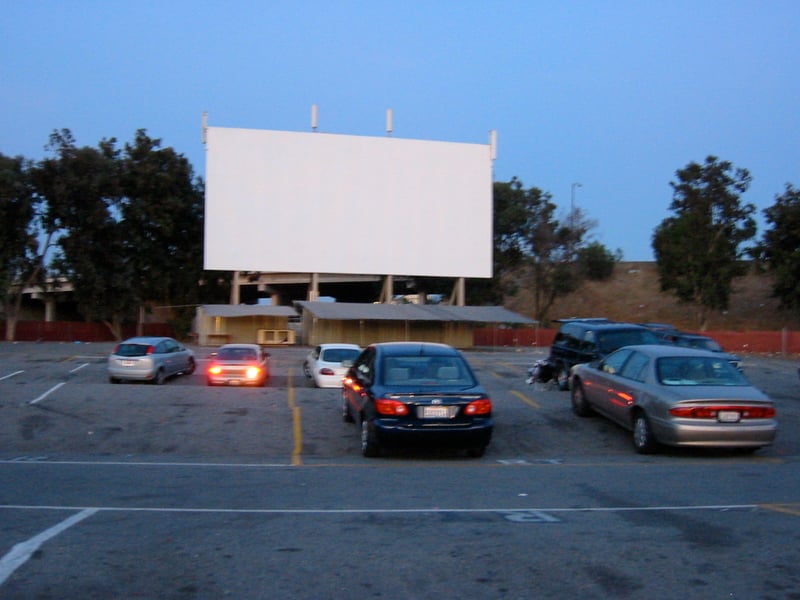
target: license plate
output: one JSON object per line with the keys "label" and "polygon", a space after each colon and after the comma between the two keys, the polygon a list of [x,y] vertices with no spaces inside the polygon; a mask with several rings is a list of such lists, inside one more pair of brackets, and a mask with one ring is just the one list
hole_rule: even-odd
{"label": "license plate", "polygon": [[129,367],[134,366],[137,362],[133,360],[121,360],[120,363],[122,366]]}
{"label": "license plate", "polygon": [[449,418],[449,408],[446,406],[432,406],[428,407],[423,407],[423,418]]}
{"label": "license plate", "polygon": [[738,411],[724,411],[718,411],[717,417],[719,422],[730,423],[735,423],[740,421],[741,416]]}

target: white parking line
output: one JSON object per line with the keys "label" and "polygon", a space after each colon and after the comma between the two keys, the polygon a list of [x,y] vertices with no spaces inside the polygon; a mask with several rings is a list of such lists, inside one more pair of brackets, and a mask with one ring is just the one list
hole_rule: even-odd
{"label": "white parking line", "polygon": [[0,381],[10,378],[19,374],[24,373],[24,370],[20,370],[10,374],[0,377]]}
{"label": "white parking line", "polygon": [[48,529],[24,542],[15,545],[0,561],[0,586],[18,568],[28,560],[31,556],[43,543],[86,518],[96,513],[97,509],[90,508],[82,510],[77,514]]}
{"label": "white parking line", "polygon": [[85,363],[81,365],[71,370],[70,369],[70,373],[74,373],[88,366],[89,364],[90,363]]}
{"label": "white parking line", "polygon": [[52,387],[50,390],[49,390],[37,398],[29,402],[29,404],[35,404],[39,402],[58,389],[64,385],[65,385],[65,382],[62,382]]}

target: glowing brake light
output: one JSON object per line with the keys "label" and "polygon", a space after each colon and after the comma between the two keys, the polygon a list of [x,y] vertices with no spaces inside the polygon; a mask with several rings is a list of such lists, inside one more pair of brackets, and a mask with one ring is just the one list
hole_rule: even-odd
{"label": "glowing brake light", "polygon": [[490,398],[483,398],[478,400],[471,402],[465,407],[464,412],[467,415],[484,415],[492,413],[492,404]]}
{"label": "glowing brake light", "polygon": [[257,379],[261,373],[261,369],[259,367],[253,366],[248,368],[246,372],[246,375],[248,379]]}
{"label": "glowing brake light", "polygon": [[774,418],[776,413],[775,408],[770,406],[758,407],[730,405],[715,405],[713,406],[680,406],[671,408],[669,412],[673,416],[683,418],[712,419],[717,419],[720,412],[739,412],[741,419],[759,419]]}
{"label": "glowing brake light", "polygon": [[354,391],[358,392],[363,389],[353,378],[349,377],[345,377],[343,380],[343,385],[349,387]]}
{"label": "glowing brake light", "polygon": [[208,373],[215,375],[217,375],[221,374],[222,370],[220,366],[215,365],[211,365],[208,369]]}
{"label": "glowing brake light", "polygon": [[149,345],[146,352],[147,355],[151,355],[151,354],[155,353],[155,348],[153,345]]}
{"label": "glowing brake light", "polygon": [[393,416],[404,416],[409,413],[409,409],[408,405],[397,400],[383,399],[376,399],[375,402],[376,409],[379,414]]}

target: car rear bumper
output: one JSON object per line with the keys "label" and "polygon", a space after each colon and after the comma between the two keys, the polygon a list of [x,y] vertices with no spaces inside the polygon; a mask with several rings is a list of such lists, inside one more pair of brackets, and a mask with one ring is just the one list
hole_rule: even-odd
{"label": "car rear bumper", "polygon": [[678,422],[669,422],[653,423],[653,431],[658,441],[664,444],[676,446],[695,446],[729,448],[761,447],[773,444],[777,433],[777,421],[769,420],[750,423],[744,421],[730,424],[709,421],[701,423],[688,422],[683,420]]}
{"label": "car rear bumper", "polygon": [[109,377],[125,380],[150,380],[154,379],[155,375],[154,371],[150,368],[144,369],[140,369],[108,366],[108,372]]}
{"label": "car rear bumper", "polygon": [[493,429],[493,419],[481,419],[468,424],[449,424],[445,425],[432,423],[424,425],[410,424],[394,419],[376,419],[374,423],[377,436],[380,443],[389,445],[398,444],[402,445],[411,444],[430,444],[464,447],[484,447],[490,443]]}

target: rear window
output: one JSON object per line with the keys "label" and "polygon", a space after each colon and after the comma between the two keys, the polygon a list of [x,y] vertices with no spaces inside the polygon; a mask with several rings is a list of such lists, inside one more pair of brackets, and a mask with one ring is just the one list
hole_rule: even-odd
{"label": "rear window", "polygon": [[393,356],[385,358],[383,364],[383,384],[390,385],[439,386],[472,386],[477,385],[463,358],[456,356],[420,356]]}
{"label": "rear window", "polygon": [[746,386],[750,384],[743,375],[726,360],[722,358],[696,357],[664,357],[657,360],[656,365],[656,371],[660,383],[669,386],[692,386],[707,385],[730,386]]}
{"label": "rear window", "polygon": [[115,352],[116,355],[130,357],[144,356],[148,354],[148,350],[153,347],[147,344],[127,343],[123,343],[118,346]]}
{"label": "rear window", "polygon": [[321,355],[321,360],[325,362],[336,363],[341,363],[346,360],[354,361],[360,353],[360,351],[355,349],[329,348],[323,351]]}

